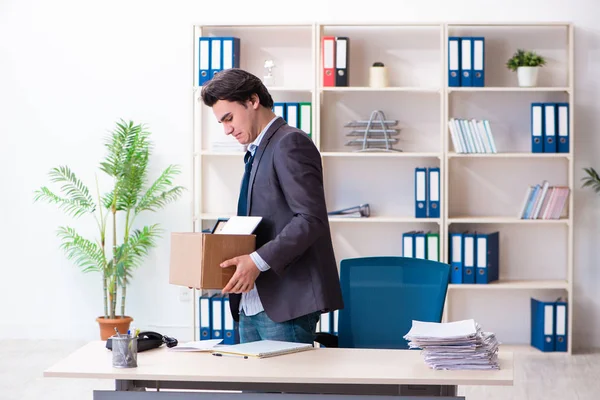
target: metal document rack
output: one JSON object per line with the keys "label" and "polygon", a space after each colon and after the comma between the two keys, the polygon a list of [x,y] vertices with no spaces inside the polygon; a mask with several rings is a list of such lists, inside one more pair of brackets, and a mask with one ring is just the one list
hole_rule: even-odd
{"label": "metal document rack", "polygon": [[363,147],[355,151],[363,152],[364,151],[403,151],[401,150],[392,148],[393,144],[398,142],[398,139],[393,137],[399,134],[399,129],[393,128],[398,124],[398,120],[387,120],[382,110],[376,110],[371,113],[369,121],[352,121],[346,124],[345,127],[354,128],[345,136],[357,137],[361,136],[363,138],[349,140],[345,145],[349,146],[358,145]]}

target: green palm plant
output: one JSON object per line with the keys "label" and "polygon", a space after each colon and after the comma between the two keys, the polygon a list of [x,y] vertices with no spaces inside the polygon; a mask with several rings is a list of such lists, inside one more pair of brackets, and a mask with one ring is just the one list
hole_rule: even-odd
{"label": "green palm plant", "polygon": [[[173,179],[180,171],[177,165],[169,165],[152,184],[147,185],[148,175],[148,165],[152,147],[149,138],[150,134],[143,125],[121,120],[107,138],[105,144],[107,151],[104,159],[100,164],[100,170],[108,175],[112,181],[112,189],[101,196],[96,176],[96,186],[97,198],[93,198],[87,186],[66,165],[53,168],[48,172],[52,182],[60,184],[61,195],[56,194],[45,186],[35,191],[34,201],[43,200],[59,206],[67,215],[76,218],[86,215],[93,215],[100,235],[95,242],[81,236],[72,227],[62,226],[58,228],[57,235],[61,240],[61,247],[69,260],[74,262],[85,273],[96,272],[101,274],[103,287],[104,318],[116,319],[118,289],[121,288],[120,317],[125,317],[127,287],[132,277],[133,271],[141,265],[144,258],[155,245],[162,232],[158,224],[153,224],[134,229],[135,218],[145,211],[157,211],[178,198],[185,189],[181,186],[173,186]],[[109,250],[107,242],[107,221],[110,217],[112,225],[112,243]],[[123,235],[121,244],[117,241],[119,233]],[[123,223],[122,230],[117,229],[119,223]],[[116,218],[122,214],[125,218]]]}
{"label": "green palm plant", "polygon": [[600,193],[600,177],[594,168],[585,168],[583,169],[587,176],[583,177],[582,180],[583,181],[582,188],[590,187],[596,193]]}

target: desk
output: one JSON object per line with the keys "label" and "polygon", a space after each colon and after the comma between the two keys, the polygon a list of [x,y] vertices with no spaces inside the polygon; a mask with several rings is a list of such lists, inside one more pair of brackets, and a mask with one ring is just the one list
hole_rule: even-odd
{"label": "desk", "polygon": [[[456,389],[457,385],[513,385],[514,374],[512,353],[499,352],[500,370],[480,371],[435,371],[426,366],[419,350],[406,350],[319,348],[303,352],[262,359],[245,359],[237,357],[215,357],[205,352],[174,352],[164,347],[138,353],[138,368],[122,369],[112,367],[112,352],[106,349],[104,341],[94,341],[82,347],[44,372],[44,377],[107,379],[116,380],[115,391],[94,391],[94,400],[168,400],[209,399],[228,400],[241,399],[294,400],[298,399],[323,400],[359,399],[380,400],[395,398],[409,399],[418,394],[418,400],[451,398],[456,399]],[[243,393],[229,393],[140,391],[144,388],[171,389],[190,389],[244,391]]]}

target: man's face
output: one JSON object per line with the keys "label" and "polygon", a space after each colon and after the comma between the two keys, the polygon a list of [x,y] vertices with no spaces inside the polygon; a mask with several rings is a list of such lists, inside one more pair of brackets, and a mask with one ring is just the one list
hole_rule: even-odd
{"label": "man's face", "polygon": [[218,122],[223,124],[225,135],[233,135],[240,144],[249,144],[253,142],[258,135],[256,124],[257,116],[257,111],[259,104],[258,99],[253,99],[246,101],[243,105],[237,102],[232,102],[224,100],[218,100],[212,107],[214,114]]}

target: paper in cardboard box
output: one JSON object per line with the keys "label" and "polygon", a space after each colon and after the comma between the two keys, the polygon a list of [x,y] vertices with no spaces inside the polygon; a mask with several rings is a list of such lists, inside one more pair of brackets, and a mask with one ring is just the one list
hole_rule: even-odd
{"label": "paper in cardboard box", "polygon": [[171,234],[171,245],[170,260],[169,283],[173,284],[201,289],[223,289],[235,272],[235,266],[221,268],[220,263],[231,258],[252,253],[255,249],[256,243],[256,236],[252,234],[219,234],[188,232],[176,232]]}

